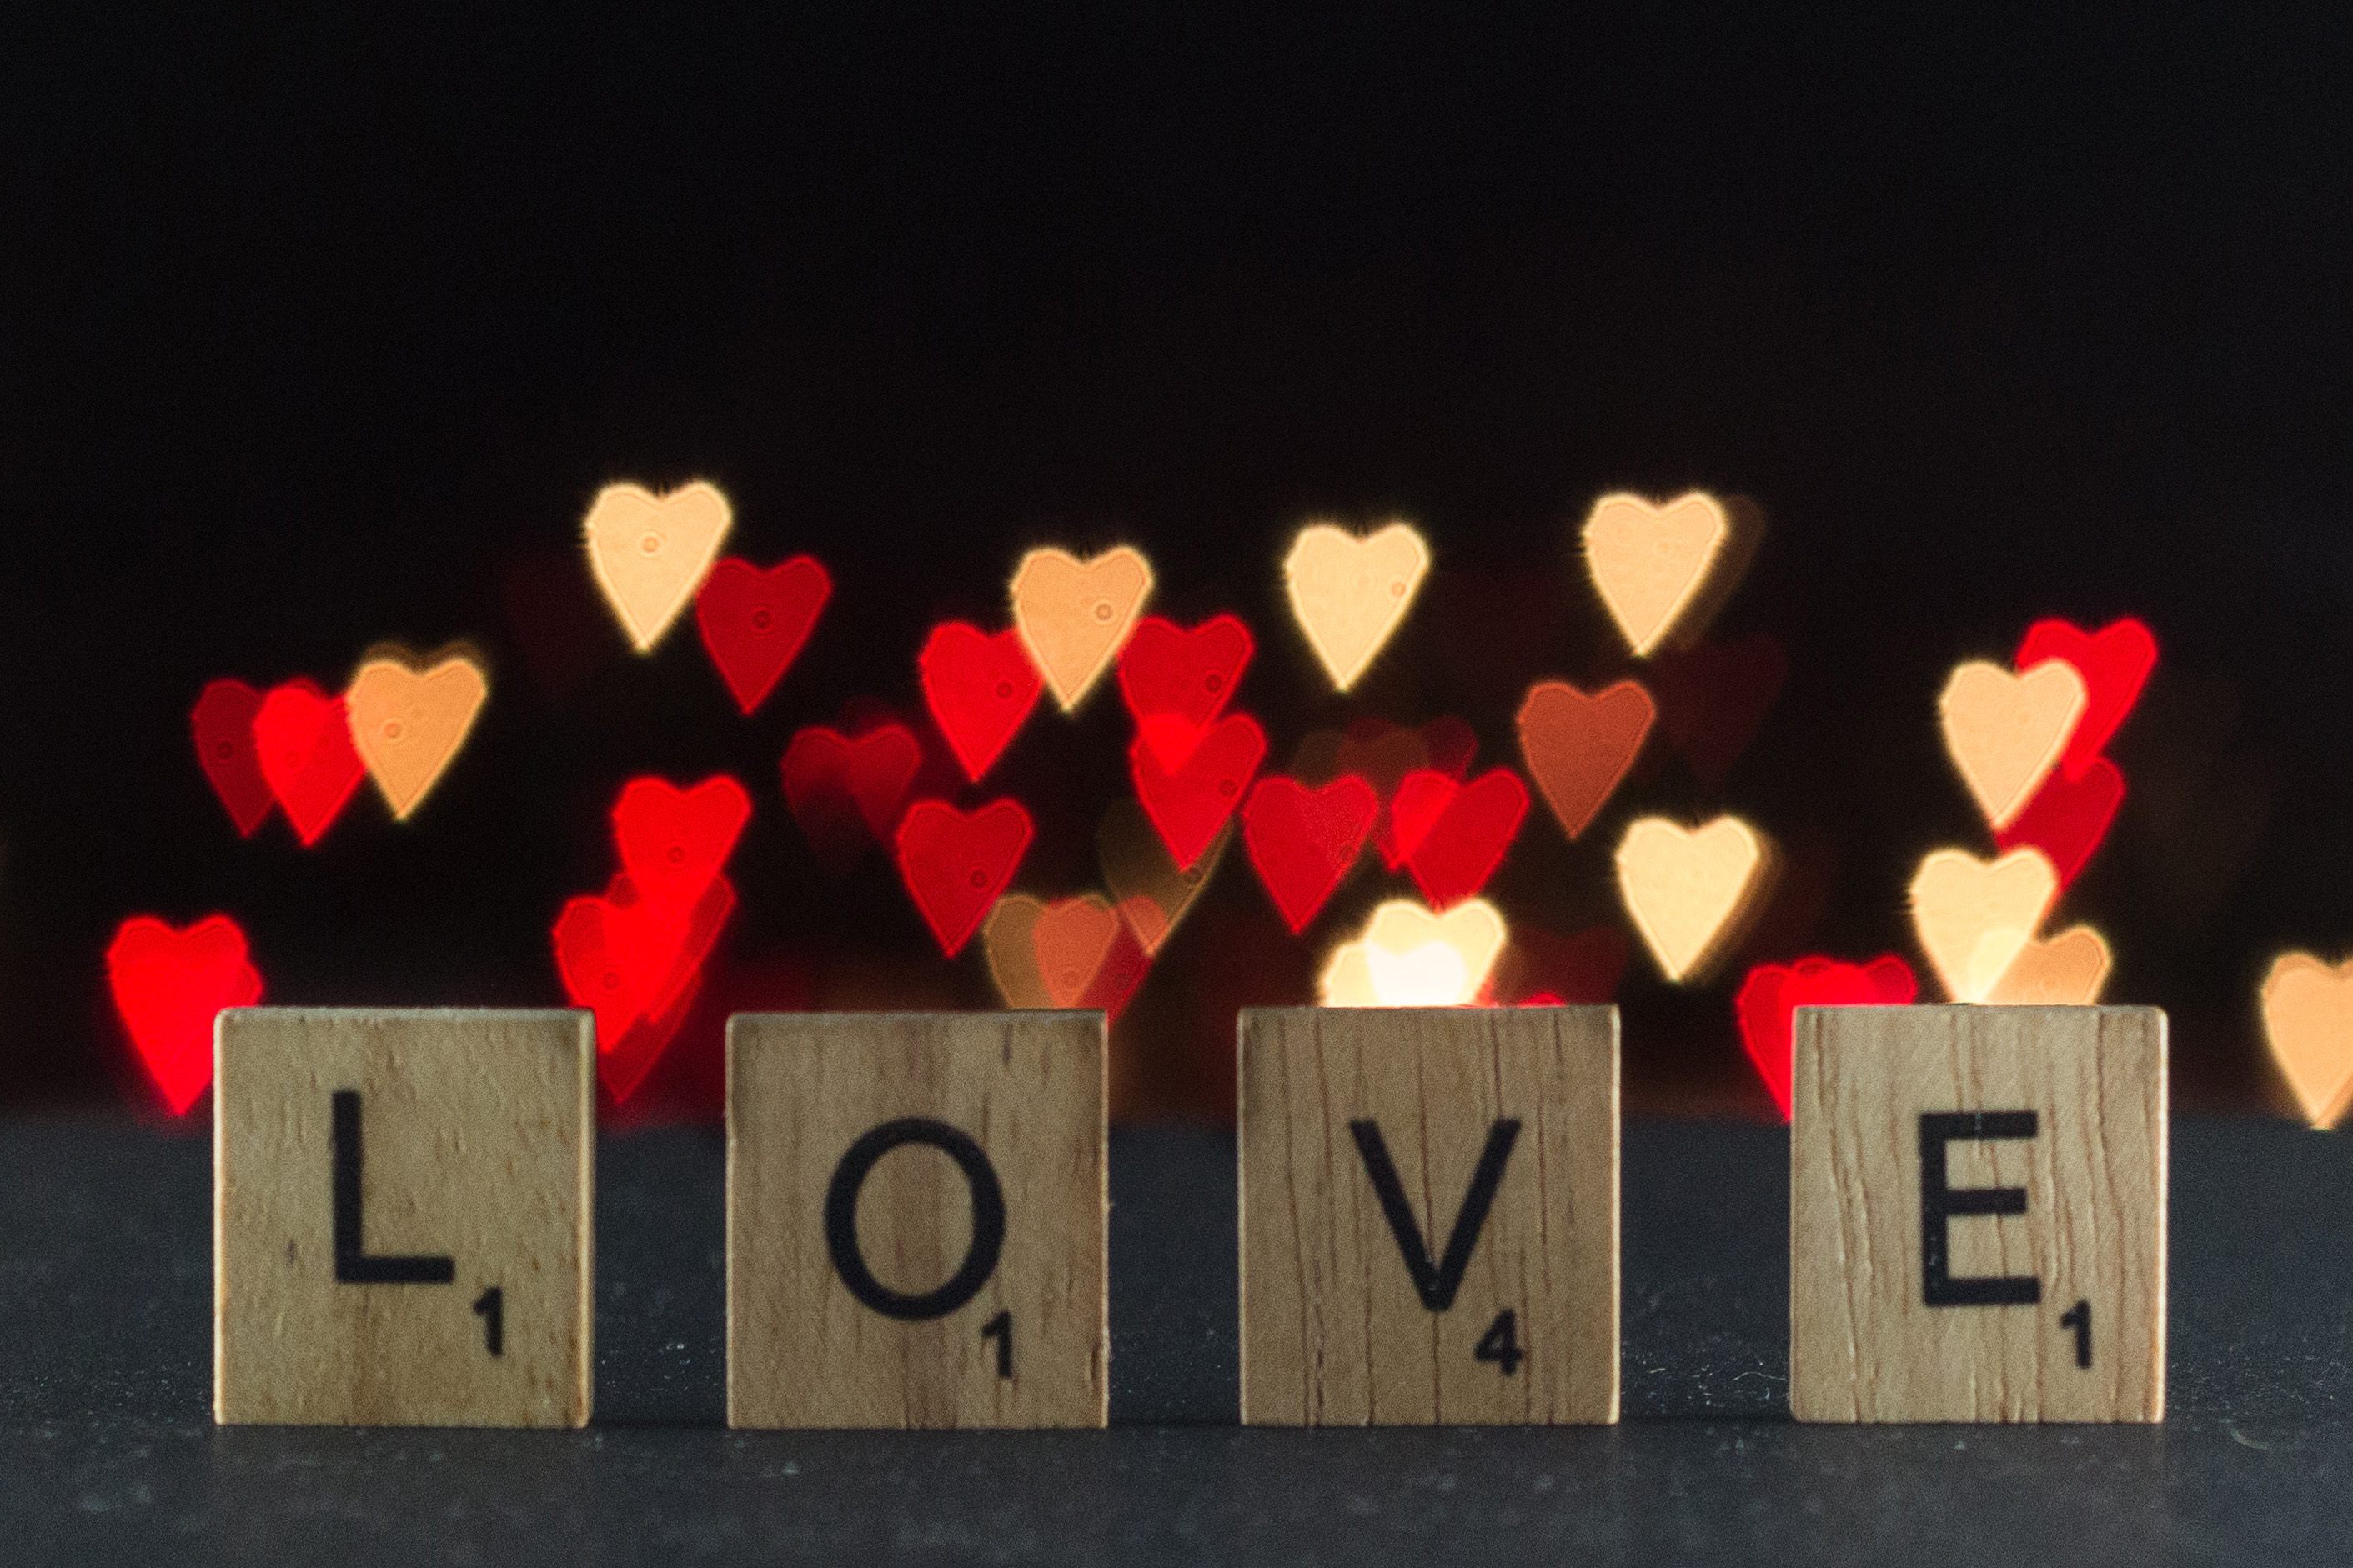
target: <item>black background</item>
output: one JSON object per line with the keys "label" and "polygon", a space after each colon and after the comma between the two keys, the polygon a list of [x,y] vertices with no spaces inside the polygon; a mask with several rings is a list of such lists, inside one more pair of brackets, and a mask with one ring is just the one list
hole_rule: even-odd
{"label": "black background", "polygon": [[[1573,850],[1538,807],[1493,890],[1511,917],[1559,932],[1619,921],[1607,852],[1629,810],[1740,810],[1832,870],[1825,912],[1741,958],[1911,952],[1902,890],[1925,849],[1985,841],[1936,733],[1934,696],[1957,659],[2007,657],[2032,618],[2144,616],[2164,650],[2158,679],[2112,748],[2132,795],[2060,916],[2097,922],[2118,952],[2110,997],[2168,1006],[2185,1103],[2275,1103],[2251,998],[2274,952],[2347,941],[2347,588],[2348,144],[2343,23],[2265,16],[1922,18],[1808,5],[1774,18],[1624,6],[1592,16],[1074,7],[1037,14],[332,7],[319,14],[10,6],[0,17],[6,181],[0,362],[8,552],[0,571],[0,1100],[113,1097],[137,1081],[106,1002],[100,954],[124,915],[235,913],[276,1001],[537,1004],[559,999],[546,929],[565,896],[602,888],[611,864],[603,814],[625,777],[736,772],[756,808],[732,871],[744,903],[649,1104],[712,1109],[719,1020],[733,1005],[988,1005],[978,952],[944,964],[880,855],[839,885],[817,868],[775,785],[785,740],[864,694],[917,713],[913,653],[942,616],[1001,624],[1005,575],[1030,544],[1142,546],[1175,618],[1238,610],[1261,642],[1239,702],[1266,721],[1278,767],[1307,731],[1365,715],[1472,720],[1484,766],[1515,761],[1508,721],[1530,679],[1613,675],[1610,636],[1567,546],[1597,493],[1703,487],[1757,497],[1772,530],[1717,636],[1776,635],[1794,670],[1762,734],[1718,795],[1662,759]],[[470,744],[413,824],[395,828],[367,789],[314,852],[276,823],[239,843],[194,763],[186,713],[208,678],[341,682],[371,644],[465,638],[487,654],[493,692]],[[649,661],[631,657],[592,594],[575,539],[599,485],[700,477],[733,497],[736,554],[820,554],[837,592],[803,659],[754,719],[739,718],[686,625]],[[1290,941],[1235,854],[1119,1027],[1128,1111],[1218,1116],[1229,1104],[1232,1009],[1308,998],[1320,956],[1384,891],[1364,870],[1303,942]],[[1334,698],[1283,611],[1274,569],[1292,531],[1314,515],[1418,519],[1439,558],[1416,615],[1357,695]],[[1019,886],[1057,897],[1093,885],[1092,823],[1124,789],[1125,718],[1102,695],[1072,724],[1042,709],[977,798],[1009,790],[1041,818]],[[1625,985],[1630,1104],[1770,1111],[1737,1052],[1726,978],[1672,995],[1639,953]]]}

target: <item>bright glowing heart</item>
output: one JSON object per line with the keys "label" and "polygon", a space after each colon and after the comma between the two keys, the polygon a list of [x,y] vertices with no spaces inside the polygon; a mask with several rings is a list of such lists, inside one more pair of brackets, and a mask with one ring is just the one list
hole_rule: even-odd
{"label": "bright glowing heart", "polygon": [[1403,779],[1390,807],[1400,844],[1408,846],[1403,861],[1431,907],[1443,910],[1478,892],[1492,876],[1520,827],[1529,805],[1527,791],[1512,769],[1497,768],[1465,784],[1436,770],[1422,770]]}
{"label": "bright glowing heart", "polygon": [[1788,966],[1767,964],[1751,969],[1736,999],[1735,1007],[1745,1049],[1786,1122],[1790,1116],[1794,1011],[1800,1006],[1910,1005],[1917,996],[1917,980],[1909,965],[1899,956],[1887,954],[1858,966],[1819,956],[1803,957]]}
{"label": "bright glowing heart", "polygon": [[927,708],[969,780],[977,783],[1010,742],[1034,706],[1041,690],[1041,679],[1015,629],[991,637],[963,622],[946,622],[934,627],[919,657],[919,673]]}
{"label": "bright glowing heart", "polygon": [[2026,845],[2042,849],[2052,861],[2063,889],[2071,884],[2102,843],[2126,793],[2122,773],[2106,758],[2095,758],[2079,775],[2069,779],[2063,769],[2050,774],[2008,826],[1996,833],[1997,845],[2005,851]]}
{"label": "bright glowing heart", "polygon": [[1622,900],[1636,928],[1669,980],[1679,982],[1703,973],[1738,928],[1766,883],[1767,846],[1757,833],[1737,818],[1723,816],[1694,831],[1660,817],[1647,817],[1631,824],[1616,855]]}
{"label": "bright glowing heart", "polygon": [[2078,926],[2047,941],[2029,940],[1984,998],[1986,1005],[2091,1005],[2097,1002],[2112,962],[2108,947],[2097,931],[2087,926]]}
{"label": "bright glowing heart", "polygon": [[1707,645],[1660,655],[1651,668],[1651,684],[1659,710],[1659,725],[1685,758],[1694,775],[1711,789],[1720,787],[1734,763],[1755,739],[1788,675],[1788,655],[1780,641],[1769,634],[1758,634],[1729,643]]}
{"label": "bright glowing heart", "polygon": [[1119,658],[1117,670],[1122,695],[1141,733],[1150,736],[1163,768],[1180,767],[1193,742],[1224,709],[1252,656],[1255,643],[1247,626],[1233,615],[1220,615],[1187,631],[1156,616],[1141,619]]}
{"label": "bright glowing heart", "polygon": [[1317,790],[1279,774],[1258,780],[1241,811],[1242,834],[1249,859],[1289,929],[1295,936],[1315,917],[1353,866],[1372,829],[1381,804],[1370,784],[1352,774],[1343,774]]}
{"label": "bright glowing heart", "polygon": [[584,521],[585,541],[594,577],[634,647],[641,653],[651,651],[700,587],[732,525],[732,510],[724,496],[712,485],[699,480],[659,497],[633,483],[610,484],[598,493]]}
{"label": "bright glowing heart", "polygon": [[2353,960],[2332,967],[2308,952],[2289,952],[2275,959],[2262,985],[2259,999],[2271,1055],[2308,1121],[2316,1128],[2334,1128],[2353,1102]]}
{"label": "bright glowing heart", "polygon": [[1189,868],[1201,858],[1240,804],[1265,753],[1265,734],[1248,714],[1232,714],[1205,730],[1180,767],[1164,770],[1155,748],[1142,735],[1129,747],[1131,775],[1139,801],[1179,868]]}
{"label": "bright glowing heart", "polygon": [[266,819],[275,796],[261,769],[253,724],[265,699],[259,691],[239,680],[223,678],[206,685],[190,716],[197,759],[241,837],[249,837]]}
{"label": "bright glowing heart", "polygon": [[353,744],[396,820],[406,819],[421,803],[463,744],[487,696],[487,682],[479,666],[462,654],[451,654],[426,669],[404,655],[373,658],[361,665],[343,698]]}
{"label": "bright glowing heart", "polygon": [[2038,849],[2023,847],[1989,863],[1957,848],[1934,851],[1924,859],[1909,889],[1915,934],[1934,970],[1954,1002],[1984,1002],[2038,929],[2058,892],[2057,876],[2049,859]]}
{"label": "bright glowing heart", "polygon": [[1677,629],[1677,623],[1700,597],[1711,570],[1733,537],[1725,508],[1710,496],[1694,491],[1660,507],[1629,494],[1611,494],[1598,500],[1583,529],[1584,553],[1598,593],[1636,657],[1647,656]]}
{"label": "bright glowing heart", "polygon": [[649,903],[626,873],[616,875],[602,896],[578,896],[565,902],[550,933],[560,980],[571,1003],[595,1013],[600,1077],[617,1103],[630,1097],[682,1023],[704,964],[735,905],[733,889],[723,876],[712,875],[690,905]]}
{"label": "bright glowing heart", "polygon": [[2086,687],[2086,709],[2070,738],[2060,764],[2062,774],[2078,779],[2090,767],[2134,706],[2158,658],[2158,648],[2151,630],[2137,619],[2124,618],[2092,635],[2062,619],[2047,619],[2029,626],[2013,662],[2021,670],[2052,658],[2063,659],[2077,670]]}
{"label": "bright glowing heart", "polygon": [[1428,546],[1410,526],[1399,521],[1361,538],[1329,523],[1312,524],[1299,531],[1284,562],[1283,575],[1293,615],[1336,689],[1345,692],[1356,683],[1407,615],[1430,565]]}
{"label": "bright glowing heart", "polygon": [[328,695],[309,679],[299,678],[271,689],[265,697],[254,721],[254,736],[262,773],[303,847],[312,846],[333,823],[364,775],[364,763],[353,744],[343,699]]}
{"label": "bright glowing heart", "polygon": [[1153,586],[1153,574],[1146,558],[1130,546],[1111,549],[1083,563],[1062,550],[1049,547],[1031,551],[1020,561],[1011,584],[1012,619],[1023,643],[1064,711],[1073,710],[1124,646]]}
{"label": "bright glowing heart", "polygon": [[1503,949],[1507,935],[1501,915],[1483,900],[1469,900],[1440,916],[1409,900],[1386,901],[1375,910],[1360,938],[1335,950],[1322,983],[1323,1005],[1337,1006],[1450,1006],[1468,1005],[1477,994]]}
{"label": "bright glowing heart", "polygon": [[953,958],[966,943],[1013,877],[1035,834],[1029,812],[1016,800],[1003,797],[965,814],[936,799],[918,801],[906,811],[896,832],[896,855],[902,881],[945,956]]}
{"label": "bright glowing heart", "polygon": [[1533,779],[1568,837],[1575,841],[1599,812],[1634,763],[1657,715],[1650,696],[1640,684],[1629,679],[1590,696],[1567,682],[1543,682],[1529,689],[1516,720],[1522,753]]}
{"label": "bright glowing heart", "polygon": [[215,913],[179,931],[152,916],[127,918],[118,928],[105,956],[113,1004],[145,1068],[174,1116],[185,1114],[212,1080],[214,1019],[222,1008],[255,1005],[263,994],[262,979],[250,962],[245,935],[229,916]]}
{"label": "bright glowing heart", "polygon": [[645,903],[664,910],[681,910],[692,904],[724,865],[750,816],[750,800],[743,786],[730,775],[717,774],[687,790],[653,776],[631,780],[619,793],[610,816],[621,866]]}
{"label": "bright glowing heart", "polygon": [[1124,797],[1109,807],[1097,830],[1098,859],[1121,916],[1128,921],[1147,958],[1161,951],[1213,873],[1232,835],[1229,829],[1220,831],[1205,855],[1188,868],[1177,867],[1139,803]]}
{"label": "bright glowing heart", "polygon": [[2010,824],[2058,763],[2086,707],[2085,689],[2081,676],[2065,661],[2053,658],[2016,675],[1987,661],[1967,661],[1955,669],[1939,699],[1940,721],[1950,756],[1991,826],[1999,831]]}
{"label": "bright glowing heart", "polygon": [[808,639],[832,588],[828,572],[815,557],[800,554],[765,571],[738,557],[723,558],[712,566],[695,598],[696,620],[702,643],[742,712],[753,712],[780,680]]}
{"label": "bright glowing heart", "polygon": [[822,864],[836,877],[846,875],[869,842],[892,843],[901,813],[922,763],[921,747],[913,731],[902,724],[885,722],[854,739],[829,726],[809,726],[796,732],[781,762],[782,784],[787,805]]}

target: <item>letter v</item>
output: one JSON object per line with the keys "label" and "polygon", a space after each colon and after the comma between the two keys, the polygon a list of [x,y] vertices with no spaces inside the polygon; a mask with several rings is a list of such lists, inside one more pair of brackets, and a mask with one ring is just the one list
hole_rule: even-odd
{"label": "letter v", "polygon": [[1516,1118],[1494,1121],[1447,1243],[1442,1260],[1434,1265],[1377,1125],[1371,1120],[1353,1120],[1349,1126],[1422,1304],[1433,1313],[1451,1308],[1522,1125]]}

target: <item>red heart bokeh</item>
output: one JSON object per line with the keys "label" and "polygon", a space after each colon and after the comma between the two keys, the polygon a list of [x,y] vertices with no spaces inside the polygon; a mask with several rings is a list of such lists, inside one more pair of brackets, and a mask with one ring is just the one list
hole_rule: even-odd
{"label": "red heart bokeh", "polygon": [[645,903],[681,909],[692,904],[726,863],[750,815],[750,800],[743,786],[729,774],[716,774],[686,790],[651,775],[632,780],[623,787],[611,811],[611,822],[622,868]]}
{"label": "red heart bokeh", "polygon": [[1242,836],[1250,861],[1291,931],[1296,936],[1310,923],[1340,884],[1360,853],[1379,812],[1380,801],[1370,783],[1345,773],[1316,790],[1282,774],[1259,780],[1241,809]]}
{"label": "red heart bokeh", "polygon": [[796,732],[781,762],[782,785],[789,810],[802,827],[820,862],[836,877],[846,875],[869,842],[889,844],[923,759],[915,733],[901,723],[886,722],[852,739],[829,726],[810,726]]}
{"label": "red heart bokeh", "polygon": [[2003,854],[2022,845],[2041,849],[2052,861],[2062,889],[2069,886],[2102,843],[2126,795],[2123,773],[2105,757],[2098,757],[2077,777],[2070,778],[2054,770],[2015,819],[1994,836]]}
{"label": "red heart bokeh", "polygon": [[1745,1048],[1786,1121],[1790,1116],[1792,1081],[1793,1019],[1795,1008],[1807,1005],[1910,1005],[1917,995],[1917,978],[1903,957],[1888,953],[1859,966],[1819,956],[1801,957],[1789,966],[1761,964],[1749,972],[1735,1001],[1736,1013]]}
{"label": "red heart bokeh", "polygon": [[141,1060],[174,1115],[184,1114],[212,1081],[214,1019],[222,1008],[255,1005],[263,994],[262,979],[250,962],[245,934],[229,916],[215,913],[179,931],[154,917],[136,916],[122,921],[107,950],[106,962],[112,1000]]}
{"label": "red heart bokeh", "polygon": [[1536,683],[1527,692],[1515,718],[1522,754],[1537,786],[1569,839],[1576,840],[1608,801],[1634,763],[1656,717],[1651,699],[1639,683],[1629,679],[1591,695],[1565,681]]}
{"label": "red heart bokeh", "polygon": [[193,735],[199,763],[242,838],[250,837],[266,819],[275,798],[270,785],[261,770],[254,723],[265,699],[259,691],[240,680],[221,678],[206,684],[190,715]]}
{"label": "red heart bokeh", "polygon": [[2083,777],[2133,707],[2158,658],[2153,633],[2139,620],[2126,616],[2093,635],[2063,619],[2047,619],[2031,625],[2021,640],[2013,665],[2021,671],[2052,658],[2063,659],[2077,670],[2086,687],[2087,705],[2069,740],[2058,771],[2071,780]]}
{"label": "red heart bokeh", "polygon": [[765,571],[741,557],[724,557],[713,564],[698,594],[694,611],[702,643],[741,710],[748,716],[764,700],[805,646],[831,592],[831,580],[824,565],[812,556],[799,554]]}
{"label": "red heart bokeh", "polygon": [[1031,818],[1019,802],[1008,797],[994,801],[966,815],[938,800],[918,801],[904,813],[895,835],[896,856],[902,881],[945,956],[954,957],[974,934],[1015,873],[1035,834]]}
{"label": "red heart bokeh", "polygon": [[932,717],[969,780],[977,783],[1010,742],[1035,705],[1042,689],[1042,677],[1014,628],[991,637],[966,623],[951,621],[934,626],[918,658],[920,682]]}
{"label": "red heart bokeh", "polygon": [[1402,861],[1430,907],[1440,910],[1477,893],[1491,877],[1520,827],[1529,804],[1527,789],[1514,772],[1499,767],[1465,784],[1433,768],[1416,772],[1401,782],[1389,809]]}
{"label": "red heart bokeh", "polygon": [[617,1102],[628,1100],[683,1022],[704,964],[735,905],[733,889],[724,876],[712,875],[691,905],[649,903],[626,874],[616,874],[604,895],[575,897],[562,908],[551,933],[559,976],[572,1005],[591,1009],[596,1015],[599,1075]]}
{"label": "red heart bokeh", "polygon": [[[1117,679],[1124,700],[1141,732],[1152,738],[1164,770],[1178,769],[1201,732],[1223,711],[1254,652],[1254,638],[1245,623],[1229,613],[1210,618],[1188,631],[1160,616],[1145,616],[1137,624],[1118,658]],[[1150,722],[1173,719],[1181,723]]]}
{"label": "red heart bokeh", "polygon": [[254,720],[254,736],[260,770],[303,847],[312,846],[332,824],[364,776],[364,767],[352,742],[343,699],[327,694],[305,677],[275,687],[265,696]]}
{"label": "red heart bokeh", "polygon": [[1181,765],[1170,770],[1162,765],[1157,749],[1142,734],[1130,746],[1131,776],[1142,805],[1180,870],[1188,870],[1198,861],[1240,804],[1267,749],[1263,731],[1252,717],[1238,712],[1203,729]]}

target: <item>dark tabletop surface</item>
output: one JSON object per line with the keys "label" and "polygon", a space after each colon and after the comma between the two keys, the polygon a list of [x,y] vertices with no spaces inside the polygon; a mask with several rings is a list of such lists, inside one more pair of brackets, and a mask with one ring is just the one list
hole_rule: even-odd
{"label": "dark tabletop surface", "polygon": [[1232,1140],[1193,1131],[1120,1132],[1113,1138],[1113,1423],[1109,1433],[735,1434],[723,1427],[722,1144],[715,1130],[665,1129],[607,1136],[599,1146],[596,1425],[576,1433],[214,1427],[209,1418],[209,1140],[93,1120],[0,1122],[0,1562],[632,1563],[651,1561],[1328,1562],[1641,1561],[2131,1563],[2353,1560],[2353,1437],[2344,1414],[2353,1370],[2353,1142],[2280,1124],[2180,1119],[2174,1132],[2169,1419],[2160,1427],[1799,1427],[1787,1419],[1787,1133],[1726,1122],[1630,1122],[1624,1144],[1624,1418],[1618,1428],[1285,1431],[1238,1429]]}

